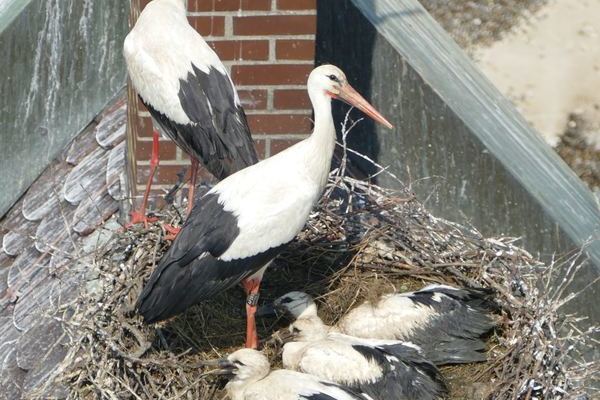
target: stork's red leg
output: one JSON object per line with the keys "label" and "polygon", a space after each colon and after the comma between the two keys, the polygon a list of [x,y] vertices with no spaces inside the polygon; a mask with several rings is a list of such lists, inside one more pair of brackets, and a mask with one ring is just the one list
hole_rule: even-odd
{"label": "stork's red leg", "polygon": [[247,296],[246,303],[247,324],[246,339],[245,347],[255,349],[258,347],[258,336],[256,328],[256,323],[255,316],[259,295],[259,290],[261,279],[259,278],[252,278],[241,281]]}
{"label": "stork's red leg", "polygon": [[[197,181],[198,167],[199,163],[197,159],[191,156],[191,177],[190,186],[188,192],[188,202],[186,214],[186,218],[189,215],[193,207],[194,201],[194,195]],[[166,240],[174,240],[181,228],[173,226],[169,224],[164,224],[163,227],[167,233],[165,237]]]}
{"label": "stork's red leg", "polygon": [[154,217],[149,217],[145,214],[149,195],[151,188],[153,178],[159,163],[159,134],[155,129],[153,132],[153,138],[152,153],[150,161],[150,175],[146,187],[141,207],[138,211],[132,210],[130,222],[125,227],[130,227],[135,224],[139,223],[143,223],[147,229],[148,222],[149,223],[157,221],[158,219]]}

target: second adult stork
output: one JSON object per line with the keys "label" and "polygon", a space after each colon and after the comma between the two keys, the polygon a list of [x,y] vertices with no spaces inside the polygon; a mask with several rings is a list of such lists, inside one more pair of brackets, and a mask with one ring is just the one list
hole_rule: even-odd
{"label": "second adult stork", "polygon": [[195,205],[175,241],[160,261],[138,299],[137,308],[148,323],[163,320],[183,311],[192,305],[210,298],[215,294],[242,282],[247,294],[247,323],[246,346],[256,348],[258,344],[255,322],[255,316],[259,287],[264,271],[283,246],[295,238],[304,226],[313,207],[320,198],[328,178],[336,137],[331,108],[331,98],[338,98],[358,108],[375,120],[391,128],[391,124],[349,85],[343,72],[335,66],[324,65],[313,69],[308,80],[308,92],[314,108],[314,131],[308,138],[267,159],[240,171],[221,181],[203,197],[196,199]]}
{"label": "second adult stork", "polygon": [[[190,156],[192,163],[191,181],[188,211],[191,209],[198,164],[198,160],[219,180],[257,162],[257,156],[247,123],[246,117],[235,88],[224,65],[198,32],[189,24],[186,14],[185,0],[154,0],[145,7],[124,43],[124,54],[130,79],[140,98],[152,116],[175,143]],[[140,211],[132,213],[132,223],[146,221],[145,209],[152,178],[158,163],[158,133],[154,131],[150,176]]]}

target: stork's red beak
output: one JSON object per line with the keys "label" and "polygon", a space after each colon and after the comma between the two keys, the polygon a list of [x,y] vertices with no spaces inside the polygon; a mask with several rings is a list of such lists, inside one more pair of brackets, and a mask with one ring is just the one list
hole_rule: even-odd
{"label": "stork's red beak", "polygon": [[382,124],[388,128],[393,128],[393,125],[388,121],[369,103],[353,88],[349,84],[345,83],[340,87],[339,94],[336,96],[340,99],[353,106],[357,108],[374,120]]}

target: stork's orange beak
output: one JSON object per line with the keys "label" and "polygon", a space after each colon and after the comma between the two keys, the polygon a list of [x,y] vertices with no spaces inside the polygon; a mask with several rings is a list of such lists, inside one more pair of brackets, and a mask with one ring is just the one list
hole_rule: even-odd
{"label": "stork's orange beak", "polygon": [[382,124],[388,128],[392,129],[393,125],[388,121],[349,84],[345,83],[340,87],[339,92],[336,97],[357,108],[374,120]]}

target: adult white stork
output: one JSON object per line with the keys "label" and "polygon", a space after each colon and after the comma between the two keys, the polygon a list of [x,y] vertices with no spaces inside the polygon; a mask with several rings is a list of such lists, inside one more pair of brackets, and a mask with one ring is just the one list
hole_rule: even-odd
{"label": "adult white stork", "polygon": [[[425,357],[437,365],[477,362],[486,360],[485,351],[486,347],[482,337],[494,327],[495,323],[489,312],[495,306],[489,298],[490,292],[484,289],[458,288],[445,285],[431,285],[414,292],[388,294],[381,297],[377,303],[366,302],[353,309],[338,321],[337,325],[329,328],[333,332],[338,332],[357,337],[407,341],[415,344],[423,349]],[[290,292],[274,301],[273,308],[296,318],[307,318],[317,316],[317,307],[311,296],[302,292]],[[265,305],[260,314],[266,314],[270,307]]]}
{"label": "adult white stork", "polygon": [[331,108],[331,98],[338,98],[358,108],[375,120],[389,127],[392,125],[349,85],[343,72],[335,66],[325,65],[313,69],[308,79],[308,92],[314,108],[314,131],[308,138],[267,159],[240,171],[221,181],[205,195],[195,201],[194,207],[176,239],[159,263],[138,299],[137,308],[147,322],[163,320],[181,312],[190,306],[207,299],[217,293],[242,282],[247,294],[247,325],[246,346],[256,348],[258,344],[255,322],[255,315],[259,287],[264,271],[283,246],[292,240],[303,227],[311,210],[322,194],[330,170],[335,141],[335,131]]}
{"label": "adult white stork", "polygon": [[282,369],[270,371],[270,365],[266,356],[260,352],[252,349],[242,349],[233,353],[226,358],[219,361],[220,370],[214,372],[232,377],[225,387],[231,400],[253,400],[257,399],[266,400],[370,400],[366,395],[355,392],[350,389],[308,374]]}
{"label": "adult white stork", "polygon": [[[234,86],[224,66],[216,54],[188,22],[186,14],[185,0],[154,0],[145,7],[124,43],[124,54],[130,79],[139,96],[153,117],[172,140],[191,157],[192,165],[188,213],[192,206],[198,165],[198,161],[202,162],[211,174],[220,180],[244,168],[257,162],[257,156],[244,112]],[[154,131],[150,176],[140,211],[132,213],[132,223],[146,222],[145,209],[152,179],[158,163],[158,132]]]}
{"label": "adult white stork", "polygon": [[330,331],[317,316],[298,318],[290,327],[294,340],[284,345],[282,359],[284,368],[303,372],[347,386],[358,392],[364,393],[374,400],[398,399],[403,400],[436,400],[444,398],[447,392],[442,376],[436,367],[423,356],[419,347],[411,343],[392,340],[382,340],[358,338]]}

